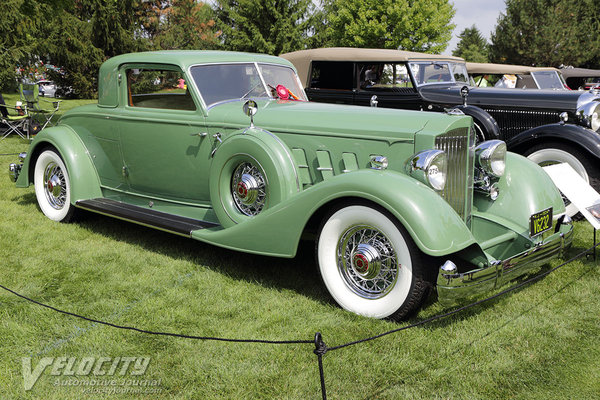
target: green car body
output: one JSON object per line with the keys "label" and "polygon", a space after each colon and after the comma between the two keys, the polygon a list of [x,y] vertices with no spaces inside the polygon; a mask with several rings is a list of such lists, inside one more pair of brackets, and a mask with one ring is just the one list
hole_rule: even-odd
{"label": "green car body", "polygon": [[[263,55],[223,52],[178,51],[129,54],[111,58],[100,68],[98,104],[79,107],[66,113],[57,126],[45,129],[35,137],[21,165],[11,164],[11,175],[19,188],[34,184],[41,210],[54,220],[67,221],[78,207],[190,237],[222,247],[252,253],[294,258],[301,238],[317,238],[317,259],[327,288],[342,307],[363,315],[401,319],[417,310],[427,294],[427,288],[436,284],[441,300],[455,300],[493,288],[558,255],[570,243],[572,230],[559,192],[542,169],[519,155],[506,153],[504,174],[484,180],[482,169],[478,167],[480,149],[473,145],[472,119],[466,116],[315,103],[306,101],[292,65],[281,58]],[[233,71],[241,71],[245,82],[260,78],[259,88],[245,87],[228,99],[226,92],[235,88],[236,76],[219,81]],[[531,216],[551,208],[546,231],[532,237]],[[277,97],[281,86],[269,83],[274,76],[286,78],[285,96]],[[428,156],[444,161],[424,171],[418,167]],[[444,176],[444,190],[434,190],[428,180]],[[180,76],[178,89],[163,85],[174,76]],[[344,226],[336,238],[336,222]],[[165,108],[165,100],[177,105]],[[209,78],[215,70],[219,77]]]}

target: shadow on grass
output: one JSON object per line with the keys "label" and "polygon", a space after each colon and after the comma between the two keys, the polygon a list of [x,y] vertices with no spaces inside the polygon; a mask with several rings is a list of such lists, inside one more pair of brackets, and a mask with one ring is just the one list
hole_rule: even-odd
{"label": "shadow on grass", "polygon": [[314,256],[314,242],[301,242],[296,257],[291,259],[256,255],[230,250],[202,242],[131,223],[89,212],[83,211],[78,217],[75,223],[86,229],[111,238],[115,240],[137,245],[148,251],[155,252],[173,259],[186,261],[220,273],[237,280],[241,280],[260,285],[267,288],[288,289],[325,303],[333,303],[321,281]]}
{"label": "shadow on grass", "polygon": [[37,200],[36,197],[35,192],[30,192],[32,193],[27,193],[13,198],[12,201],[16,202],[18,205],[22,205],[24,206],[33,204],[37,204]]}

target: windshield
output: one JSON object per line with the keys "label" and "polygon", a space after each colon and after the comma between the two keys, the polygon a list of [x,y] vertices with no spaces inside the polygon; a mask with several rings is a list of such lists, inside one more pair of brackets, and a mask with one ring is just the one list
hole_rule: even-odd
{"label": "windshield", "polygon": [[469,83],[468,73],[464,63],[444,62],[435,62],[430,61],[426,62],[409,62],[410,70],[418,86],[422,85],[442,83]]}
{"label": "windshield", "polygon": [[531,73],[531,74],[536,82],[538,87],[541,89],[565,89],[564,85],[557,72],[558,71],[554,71],[549,70],[547,71],[536,71]]}
{"label": "windshield", "polygon": [[284,98],[278,87],[284,86],[291,99],[306,100],[305,94],[293,69],[282,65],[250,63],[237,63],[235,64],[216,64],[195,66],[191,68],[191,74],[207,107],[219,102],[252,98]]}

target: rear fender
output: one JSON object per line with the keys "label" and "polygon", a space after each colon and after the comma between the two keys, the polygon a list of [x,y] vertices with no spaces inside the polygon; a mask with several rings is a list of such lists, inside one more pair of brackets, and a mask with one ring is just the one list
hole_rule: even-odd
{"label": "rear fender", "polygon": [[16,187],[27,187],[33,183],[33,174],[35,167],[35,163],[40,153],[50,146],[56,149],[65,163],[71,182],[71,202],[74,203],[79,200],[102,197],[99,178],[88,151],[79,137],[72,128],[64,125],[43,129],[35,138],[29,148],[28,155],[24,161],[21,173],[16,183]]}

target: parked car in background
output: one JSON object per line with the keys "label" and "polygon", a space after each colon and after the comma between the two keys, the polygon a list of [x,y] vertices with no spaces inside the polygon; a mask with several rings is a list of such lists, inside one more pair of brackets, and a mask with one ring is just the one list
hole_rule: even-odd
{"label": "parked car in background", "polygon": [[482,63],[467,62],[466,66],[470,76],[472,77],[474,86],[481,87],[488,87],[490,86],[504,88],[535,89],[543,89],[568,90],[564,81],[558,69],[550,67],[535,67],[504,64]]}
{"label": "parked car in background", "polygon": [[46,80],[40,80],[35,83],[38,85],[39,89],[39,94],[40,96],[51,97],[55,97],[55,93],[57,89],[56,85],[52,81]]}
{"label": "parked car in background", "polygon": [[560,71],[566,82],[569,87],[574,90],[589,90],[595,87],[600,86],[600,70],[592,69],[566,67],[568,68],[561,68]]}
{"label": "parked car in background", "polygon": [[[469,87],[469,76],[464,60],[456,57],[392,50],[344,48],[320,48],[289,53],[281,55],[296,66],[308,97],[312,101],[431,111],[458,110],[473,118],[478,140],[503,139],[510,150],[526,156],[540,165],[563,162],[567,162],[588,182],[596,189],[600,191],[600,95],[597,91],[581,92],[562,90],[534,90]],[[376,79],[370,79],[366,73],[371,70],[375,72]],[[569,214],[576,215],[577,209],[570,205]]]}
{"label": "parked car in background", "polygon": [[507,153],[505,143],[497,139],[476,144],[470,116],[321,104],[307,101],[292,63],[277,57],[244,53],[197,51],[167,51],[121,55],[105,61],[100,70],[99,103],[68,110],[55,127],[44,129],[34,139],[21,164],[12,163],[8,171],[18,187],[34,186],[39,208],[51,220],[67,222],[82,208],[231,249],[270,256],[295,257],[301,237],[316,240],[316,257],[323,282],[336,302],[347,310],[374,318],[402,319],[418,310],[435,284],[440,300],[450,302],[495,288],[556,257],[571,243],[572,228],[559,192],[538,165],[514,153]]}

